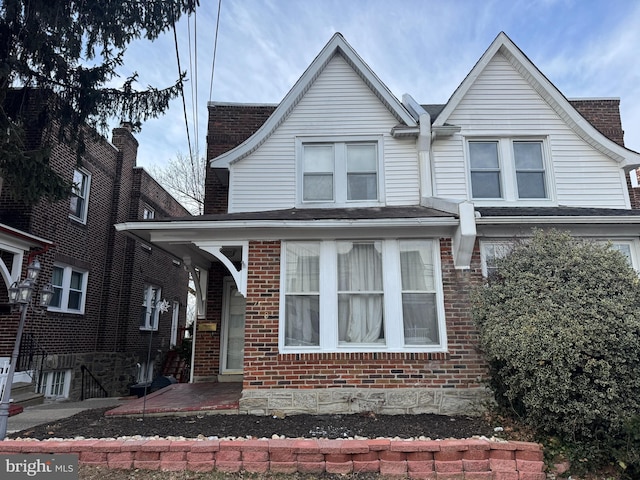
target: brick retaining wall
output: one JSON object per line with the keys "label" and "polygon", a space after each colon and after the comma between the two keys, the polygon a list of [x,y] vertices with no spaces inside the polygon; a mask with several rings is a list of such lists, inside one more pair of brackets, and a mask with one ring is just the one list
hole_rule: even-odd
{"label": "brick retaining wall", "polygon": [[378,472],[383,475],[432,480],[448,479],[465,480],[545,480],[542,445],[525,442],[498,442],[480,439],[429,441],[377,439],[369,440],[280,439],[238,440],[202,440],[136,439],[118,440],[7,440],[0,442],[0,453],[54,453],[77,454],[81,465],[126,469],[143,469],[173,471],[187,470],[200,472],[217,471],[223,472],[324,473],[343,474],[363,472]]}

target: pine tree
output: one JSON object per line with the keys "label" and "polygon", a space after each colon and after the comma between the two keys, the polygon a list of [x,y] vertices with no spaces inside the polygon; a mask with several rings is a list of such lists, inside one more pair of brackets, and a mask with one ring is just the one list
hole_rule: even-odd
{"label": "pine tree", "polygon": [[[199,0],[3,0],[0,4],[0,177],[12,196],[27,203],[34,203],[41,199],[56,200],[69,196],[70,184],[54,172],[49,165],[49,149],[53,141],[67,141],[77,149],[79,162],[83,152],[84,136],[91,131],[105,132],[110,119],[114,117],[138,126],[147,119],[158,117],[167,109],[170,101],[180,93],[184,74],[172,85],[162,88],[150,87],[136,89],[137,72],[126,78],[118,89],[110,86],[123,62],[124,51],[132,41],[143,38],[151,41],[172,27],[182,15],[194,12]],[[28,140],[28,135],[34,128],[43,134],[36,149]]]}

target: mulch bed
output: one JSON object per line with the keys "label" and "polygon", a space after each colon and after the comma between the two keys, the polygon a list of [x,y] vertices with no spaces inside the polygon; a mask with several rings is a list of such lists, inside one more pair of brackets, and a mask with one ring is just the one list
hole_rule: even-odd
{"label": "mulch bed", "polygon": [[361,437],[372,438],[385,437],[445,439],[450,438],[462,439],[477,436],[494,436],[497,425],[492,425],[489,419],[482,417],[450,416],[428,414],[414,415],[375,415],[370,413],[361,415],[298,415],[281,418],[266,416],[238,415],[205,415],[158,417],[153,416],[139,417],[104,417],[105,409],[88,410],[68,418],[58,420],[54,423],[40,425],[23,431],[10,434],[8,438],[28,438],[37,439],[60,438],[115,438],[123,436],[150,436],[195,438],[202,437],[271,438],[275,435],[291,438],[327,438],[331,439]]}

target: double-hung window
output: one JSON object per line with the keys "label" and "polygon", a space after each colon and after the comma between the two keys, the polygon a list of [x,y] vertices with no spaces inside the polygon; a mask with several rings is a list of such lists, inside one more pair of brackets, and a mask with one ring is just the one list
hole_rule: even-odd
{"label": "double-hung window", "polygon": [[440,272],[438,243],[434,240],[385,240],[285,242],[283,247],[280,346],[283,352],[326,351],[442,351],[447,348]]}
{"label": "double-hung window", "polygon": [[371,203],[376,204],[381,201],[380,194],[381,186],[379,141],[375,140],[361,141],[330,141],[324,142],[299,140],[298,148],[300,159],[299,163],[300,175],[300,196],[302,204],[338,204]]}
{"label": "double-hung window", "polygon": [[87,285],[88,274],[87,272],[68,265],[59,264],[55,264],[53,268],[52,277],[52,285],[54,294],[48,308],[51,311],[58,311],[76,313],[84,313]]}
{"label": "double-hung window", "polygon": [[497,260],[505,257],[510,253],[514,246],[514,242],[506,240],[497,240],[495,241],[482,241],[480,244],[482,270],[484,277],[491,277],[497,270]]}
{"label": "double-hung window", "polygon": [[158,306],[161,296],[161,291],[160,287],[148,284],[144,288],[143,300],[141,308],[140,325],[140,330],[147,330],[154,331],[158,329],[159,311]]}
{"label": "double-hung window", "polygon": [[154,219],[155,217],[155,210],[149,206],[148,205],[144,205],[143,210],[143,219],[148,220]]}
{"label": "double-hung window", "polygon": [[86,224],[87,218],[90,184],[91,176],[87,171],[80,169],[75,169],[74,171],[72,191],[70,198],[70,211],[69,216],[73,219]]}
{"label": "double-hung window", "polygon": [[[480,248],[482,269],[484,277],[489,277],[497,271],[497,260],[505,257],[510,253],[516,243],[511,240],[490,240],[488,241],[481,241]],[[610,241],[612,249],[617,250],[625,256],[630,266],[637,269],[637,263],[635,258],[637,245],[637,241],[616,239]],[[599,242],[609,242],[609,240],[595,240]]]}
{"label": "double-hung window", "polygon": [[502,200],[511,201],[522,200],[529,201],[550,200],[547,160],[543,140],[533,139],[503,139],[483,140],[468,140],[468,146],[471,198],[479,200]]}

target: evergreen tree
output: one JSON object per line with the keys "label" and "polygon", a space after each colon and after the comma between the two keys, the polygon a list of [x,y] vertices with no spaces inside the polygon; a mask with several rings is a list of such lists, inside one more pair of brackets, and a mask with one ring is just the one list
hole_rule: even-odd
{"label": "evergreen tree", "polygon": [[[94,129],[104,133],[110,118],[115,117],[135,125],[160,115],[168,108],[169,101],[180,93],[184,74],[172,85],[162,88],[149,86],[144,89],[135,89],[137,73],[127,77],[117,89],[108,85],[118,76],[117,70],[123,63],[124,52],[130,42],[142,38],[152,41],[175,24],[182,15],[194,12],[199,0],[3,0],[0,4],[0,176],[13,197],[32,204],[42,198],[53,200],[64,198],[70,194],[70,184],[50,169],[48,156],[50,144],[55,140],[68,142],[76,148],[80,160],[83,150],[85,134]],[[44,134],[36,149],[26,139],[33,130]]]}

